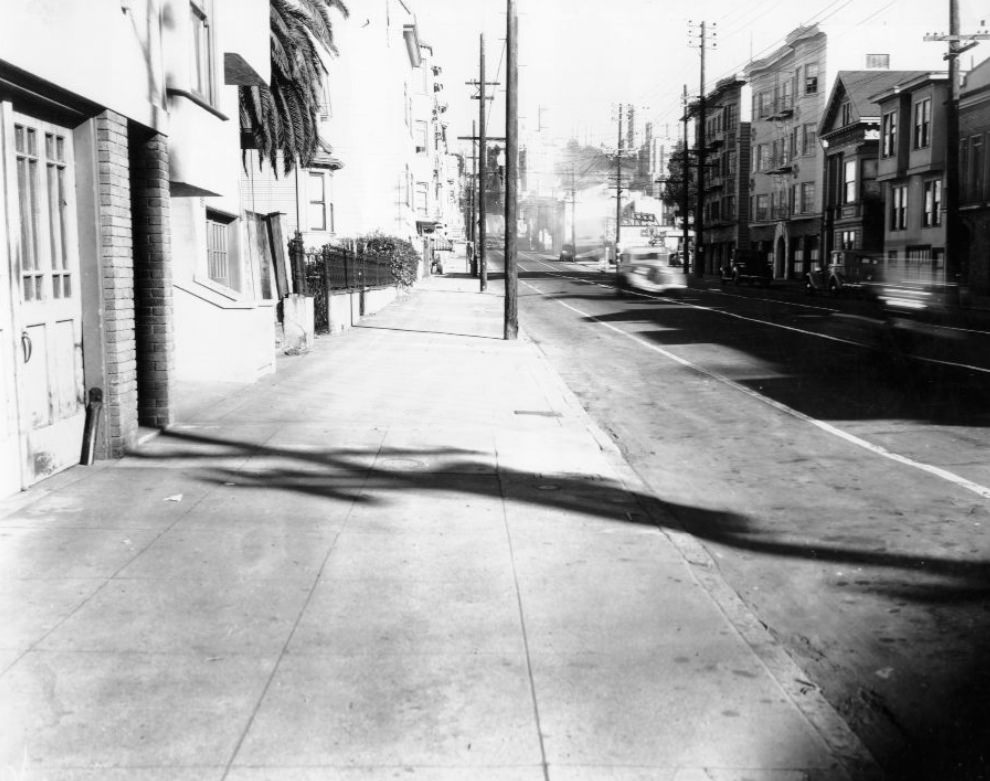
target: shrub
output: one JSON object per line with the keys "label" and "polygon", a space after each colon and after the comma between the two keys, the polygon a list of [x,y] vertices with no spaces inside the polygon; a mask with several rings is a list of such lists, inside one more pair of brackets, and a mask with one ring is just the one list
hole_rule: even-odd
{"label": "shrub", "polygon": [[401,238],[381,233],[375,233],[357,238],[358,251],[388,256],[390,260],[391,272],[398,283],[404,286],[411,286],[416,281],[418,268],[420,263],[420,255],[411,242]]}

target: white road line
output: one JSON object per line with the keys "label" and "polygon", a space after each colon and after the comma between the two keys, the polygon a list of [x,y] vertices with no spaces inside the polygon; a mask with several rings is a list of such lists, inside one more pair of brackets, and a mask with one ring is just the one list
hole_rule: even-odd
{"label": "white road line", "polygon": [[[720,309],[655,295],[639,291],[626,291],[630,295],[634,295],[644,298],[672,303],[688,308],[714,313],[744,321],[772,327],[825,340],[875,351],[876,347],[865,343],[764,320],[750,317]],[[912,360],[936,365],[968,370],[990,375],[990,369],[980,366],[920,356],[910,356]],[[555,272],[558,277],[605,288],[614,289],[612,284],[594,282]],[[837,310],[785,301],[780,301],[789,306],[807,308],[839,313]],[[970,330],[970,333],[988,334],[987,332]],[[956,331],[967,330],[957,328],[945,327]],[[735,298],[749,298],[742,296],[731,296]],[[546,265],[544,261],[538,261]]]}
{"label": "white road line", "polygon": [[[558,299],[554,299],[557,303],[583,317],[589,319],[610,330],[684,367],[722,383],[781,412],[818,428],[823,431],[870,452],[901,464],[912,467],[933,475],[974,493],[985,499],[990,499],[990,487],[979,484],[947,470],[906,457],[869,442],[823,421],[816,419],[753,390],[725,376],[687,360],[599,318]],[[541,294],[540,290],[523,279],[524,284]]]}

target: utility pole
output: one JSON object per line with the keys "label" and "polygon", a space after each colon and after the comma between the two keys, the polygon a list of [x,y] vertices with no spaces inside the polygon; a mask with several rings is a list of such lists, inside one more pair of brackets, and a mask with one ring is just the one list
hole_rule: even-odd
{"label": "utility pole", "polygon": [[518,161],[518,104],[517,100],[518,84],[518,23],[515,0],[507,0],[507,62],[506,139],[505,204],[505,258],[504,339],[513,340],[518,339],[518,267],[517,263]]}
{"label": "utility pole", "polygon": [[572,211],[571,226],[571,245],[576,259],[577,255],[576,234],[576,195],[575,172],[575,167],[572,160],[571,167],[571,188],[570,186]]}
{"label": "utility pole", "polygon": [[486,95],[485,59],[484,33],[480,37],[480,70],[479,83],[480,87],[479,108],[479,172],[480,176],[479,189],[479,241],[477,249],[479,261],[480,283],[480,291],[485,292],[487,288],[486,229],[487,150],[486,131],[486,110],[487,106]]}
{"label": "utility pole", "polygon": [[688,124],[689,120],[688,101],[688,91],[686,83],[683,87],[682,103],[683,107],[683,145],[682,168],[682,196],[681,200],[682,220],[682,262],[685,273],[689,273],[689,211],[690,205],[689,188],[690,170],[688,148]]}
{"label": "utility pole", "polygon": [[980,40],[990,40],[990,33],[960,34],[960,24],[958,0],[949,0],[949,34],[931,34],[923,36],[925,41],[948,41],[948,50],[944,57],[948,62],[949,96],[945,106],[946,132],[945,165],[945,189],[943,203],[945,211],[945,235],[944,246],[947,281],[956,281],[968,285],[969,277],[968,258],[963,261],[961,244],[957,239],[959,227],[959,103],[960,99],[959,56],[964,52],[976,46]]}
{"label": "utility pole", "polygon": [[706,153],[706,112],[705,89],[705,73],[707,38],[706,34],[706,22],[701,20],[699,34],[698,45],[700,56],[700,82],[698,102],[698,116],[696,132],[697,174],[697,201],[695,219],[695,257],[693,267],[693,271],[696,276],[704,276],[704,213]]}
{"label": "utility pole", "polygon": [[476,207],[478,191],[478,179],[477,174],[478,158],[477,133],[476,122],[472,120],[472,184],[470,198],[470,240],[474,249],[470,262],[470,272],[472,276],[477,276],[479,272],[478,257],[477,228],[476,223],[477,214]]}
{"label": "utility pole", "polygon": [[616,157],[616,218],[614,247],[616,264],[618,264],[618,258],[620,238],[621,214],[622,203],[621,198],[622,179],[621,162],[623,147],[622,116],[623,112],[623,105],[619,103],[618,112],[618,133]]}

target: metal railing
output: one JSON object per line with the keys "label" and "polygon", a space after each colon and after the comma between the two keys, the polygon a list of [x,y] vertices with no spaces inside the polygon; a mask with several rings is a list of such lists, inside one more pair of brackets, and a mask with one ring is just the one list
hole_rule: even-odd
{"label": "metal railing", "polygon": [[393,259],[388,255],[356,251],[345,247],[326,245],[320,249],[304,250],[302,261],[306,290],[299,291],[314,297],[315,328],[317,332],[329,331],[329,296],[330,292],[355,291],[393,286],[399,283],[393,270]]}

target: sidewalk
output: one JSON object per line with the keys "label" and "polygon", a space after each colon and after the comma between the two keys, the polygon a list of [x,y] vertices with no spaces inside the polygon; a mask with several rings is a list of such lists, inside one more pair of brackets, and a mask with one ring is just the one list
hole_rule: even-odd
{"label": "sidewalk", "polygon": [[69,470],[0,506],[0,779],[117,780],[268,779],[612,780],[855,779],[873,777],[866,752],[722,580],[702,547],[675,528],[531,343],[502,341],[502,297],[476,293],[477,281],[454,275],[436,278],[343,336],[320,338],[310,354],[282,359],[277,375],[236,391],[202,388],[180,424],[120,462]]}

